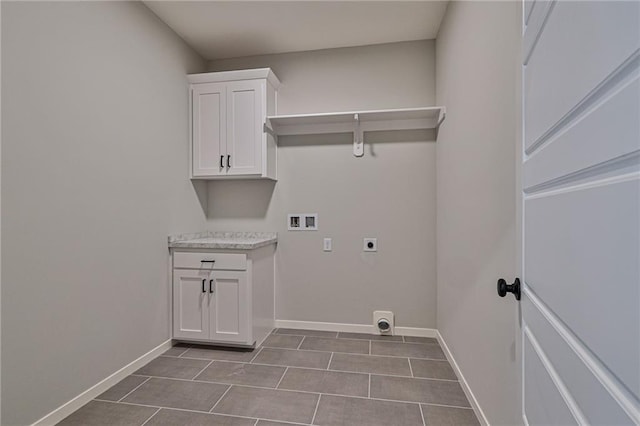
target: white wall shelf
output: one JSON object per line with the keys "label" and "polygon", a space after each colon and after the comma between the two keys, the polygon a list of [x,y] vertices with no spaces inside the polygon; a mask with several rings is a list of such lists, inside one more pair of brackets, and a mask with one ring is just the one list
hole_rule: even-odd
{"label": "white wall shelf", "polygon": [[422,107],[416,108],[360,111],[328,113],[285,115],[268,116],[265,123],[265,131],[275,136],[339,133],[354,133],[354,155],[362,157],[364,150],[363,133],[369,131],[428,129],[437,129],[445,117],[445,107]]}

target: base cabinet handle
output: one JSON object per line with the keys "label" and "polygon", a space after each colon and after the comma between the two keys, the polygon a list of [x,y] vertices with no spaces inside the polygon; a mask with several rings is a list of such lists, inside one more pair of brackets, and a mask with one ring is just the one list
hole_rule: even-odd
{"label": "base cabinet handle", "polygon": [[214,293],[213,286],[214,281],[212,278],[209,282],[209,293]]}
{"label": "base cabinet handle", "polygon": [[205,286],[206,279],[203,279],[202,282],[202,293],[206,293]]}

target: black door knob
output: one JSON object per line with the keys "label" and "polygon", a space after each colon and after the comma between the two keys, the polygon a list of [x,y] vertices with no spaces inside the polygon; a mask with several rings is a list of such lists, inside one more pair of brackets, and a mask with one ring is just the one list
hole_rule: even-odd
{"label": "black door knob", "polygon": [[514,283],[509,284],[502,278],[497,281],[497,292],[500,297],[505,297],[508,292],[514,294],[516,300],[521,300],[521,289],[519,277],[515,279]]}

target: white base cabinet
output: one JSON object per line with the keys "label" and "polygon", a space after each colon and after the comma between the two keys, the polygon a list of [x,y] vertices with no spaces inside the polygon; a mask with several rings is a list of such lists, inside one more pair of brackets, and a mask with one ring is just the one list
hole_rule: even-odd
{"label": "white base cabinet", "polygon": [[182,249],[173,251],[173,339],[178,340],[242,346],[252,346],[263,341],[274,327],[274,258],[275,244],[249,251],[189,250]]}

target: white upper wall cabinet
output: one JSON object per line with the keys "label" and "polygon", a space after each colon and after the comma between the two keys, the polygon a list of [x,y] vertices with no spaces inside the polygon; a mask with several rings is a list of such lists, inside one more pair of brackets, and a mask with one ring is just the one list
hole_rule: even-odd
{"label": "white upper wall cabinet", "polygon": [[276,113],[276,102],[277,92],[280,82],[269,68],[261,69],[197,74],[189,75],[191,107],[191,167],[190,174],[192,179],[222,179],[255,178],[277,179],[276,156],[277,144],[274,136],[264,131],[265,118]]}

